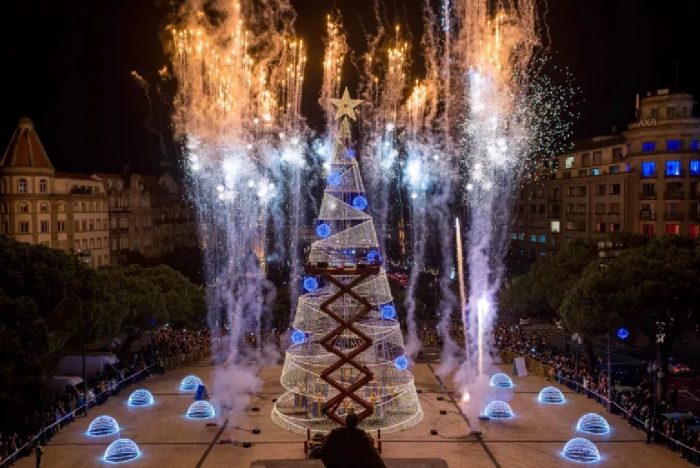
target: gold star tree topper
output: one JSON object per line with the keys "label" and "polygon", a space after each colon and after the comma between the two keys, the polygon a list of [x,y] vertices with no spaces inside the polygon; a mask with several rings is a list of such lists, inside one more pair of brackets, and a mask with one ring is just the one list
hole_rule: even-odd
{"label": "gold star tree topper", "polygon": [[351,119],[356,121],[356,117],[354,112],[354,108],[361,104],[364,101],[360,100],[351,99],[348,89],[346,87],[341,98],[339,99],[330,99],[331,103],[337,107],[336,119],[340,119],[344,116],[347,116]]}

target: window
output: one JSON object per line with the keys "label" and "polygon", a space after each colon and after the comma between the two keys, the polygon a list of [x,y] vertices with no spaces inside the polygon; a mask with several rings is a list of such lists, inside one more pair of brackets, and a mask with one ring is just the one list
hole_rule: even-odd
{"label": "window", "polygon": [[7,191],[7,183],[5,179],[0,179],[0,194],[5,194]]}
{"label": "window", "polygon": [[700,140],[696,139],[692,139],[694,140],[691,140],[691,150],[696,151],[700,150]]}
{"label": "window", "polygon": [[594,151],[593,154],[593,164],[596,165],[602,164],[602,151]]}
{"label": "window", "polygon": [[57,221],[57,232],[65,232],[66,230],[66,221]]}
{"label": "window", "polygon": [[578,186],[576,190],[576,195],[580,197],[585,196],[586,196],[586,186]]}
{"label": "window", "polygon": [[600,176],[601,174],[600,168],[596,167],[591,169],[591,175],[594,176]]}
{"label": "window", "polygon": [[3,221],[0,225],[0,233],[4,234],[8,234],[9,233],[8,224],[6,221]]}
{"label": "window", "polygon": [[619,232],[621,228],[621,227],[620,223],[609,223],[609,232]]}
{"label": "window", "polygon": [[518,236],[518,240],[523,241],[525,240],[525,234],[523,233],[519,233]]}
{"label": "window", "polygon": [[546,205],[544,204],[540,204],[538,208],[538,212],[541,214],[544,214],[546,210]]}
{"label": "window", "polygon": [[645,197],[655,197],[655,184],[653,183],[645,183],[643,184],[642,185],[642,196]]}
{"label": "window", "polygon": [[617,147],[612,149],[612,161],[614,162],[618,162],[622,160],[623,156],[623,148],[621,147]]}
{"label": "window", "polygon": [[48,233],[50,230],[49,226],[49,221],[47,220],[42,220],[40,223],[40,232],[43,233]]}
{"label": "window", "polygon": [[48,184],[46,179],[41,179],[39,183],[39,189],[40,193],[48,193]]}
{"label": "window", "polygon": [[530,213],[536,213],[537,209],[537,205],[531,204],[530,207]]}
{"label": "window", "polygon": [[620,212],[620,203],[611,203],[609,206],[608,214],[619,214]]}
{"label": "window", "polygon": [[541,244],[545,244],[546,242],[546,235],[539,235],[538,238],[538,242]]}
{"label": "window", "polygon": [[689,227],[689,237],[692,238],[696,238],[700,237],[700,225],[696,224],[690,224]]}
{"label": "window", "polygon": [[96,242],[97,246],[98,249],[102,248],[102,242],[101,238],[97,238]]}
{"label": "window", "polygon": [[658,109],[656,108],[652,108],[650,111],[650,118],[654,119],[658,118]]}
{"label": "window", "polygon": [[566,212],[567,214],[571,214],[574,213],[575,209],[575,205],[573,204],[567,204],[566,207]]}
{"label": "window", "polygon": [[575,191],[575,187],[571,186],[568,186],[567,189],[567,196],[574,196]]}
{"label": "window", "polygon": [[567,221],[566,224],[566,229],[567,231],[571,231],[575,230],[575,223],[572,221]]}
{"label": "window", "polygon": [[531,234],[529,238],[531,243],[536,243],[537,241],[537,235],[533,234]]}
{"label": "window", "polygon": [[655,235],[655,228],[654,224],[643,224],[642,227],[642,232],[645,236],[649,236],[650,237]]}
{"label": "window", "polygon": [[57,212],[61,213],[65,212],[65,204],[61,202],[60,202],[56,205],[57,209]]}
{"label": "window", "polygon": [[40,204],[40,212],[45,213],[49,212],[49,204],[44,202]]}
{"label": "window", "polygon": [[673,224],[666,224],[665,227],[665,234],[675,235],[679,235],[680,233],[680,224],[675,223]]}
{"label": "window", "polygon": [[27,193],[27,180],[25,179],[19,179],[18,184],[18,193]]}
{"label": "window", "polygon": [[563,179],[569,179],[573,176],[572,175],[571,171],[567,171],[563,173],[562,176]]}
{"label": "window", "polygon": [[595,214],[605,214],[606,206],[606,204],[604,203],[597,203],[595,206]]}
{"label": "window", "polygon": [[655,177],[656,173],[655,162],[653,161],[647,161],[642,163],[642,176],[645,177]]}
{"label": "window", "polygon": [[588,176],[588,169],[580,169],[579,171],[578,169],[577,176],[580,177],[584,177]]}
{"label": "window", "polygon": [[654,152],[655,150],[655,142],[643,142],[642,145],[642,152]]}
{"label": "window", "polygon": [[598,195],[605,195],[606,193],[606,185],[604,184],[597,184],[595,190],[595,194]]}
{"label": "window", "polygon": [[667,151],[680,151],[682,146],[681,141],[680,139],[670,139],[666,141],[666,147]]}
{"label": "window", "polygon": [[609,166],[609,173],[611,174],[615,174],[619,173],[619,166],[617,165],[613,165]]}
{"label": "window", "polygon": [[606,233],[606,223],[602,222],[598,222],[596,223],[595,224],[595,232],[598,233]]}
{"label": "window", "polygon": [[26,234],[30,232],[29,226],[29,222],[23,221],[21,222],[19,222],[19,233],[24,234]]}
{"label": "window", "polygon": [[676,117],[676,107],[668,107],[667,110],[667,118],[670,119],[675,119]]}
{"label": "window", "polygon": [[81,231],[87,231],[87,220],[82,220],[81,225]]}
{"label": "window", "polygon": [[695,176],[700,175],[700,160],[691,160],[690,163],[690,168],[689,166],[690,174],[691,176]]}
{"label": "window", "polygon": [[28,213],[29,211],[29,205],[26,203],[20,203],[18,206],[18,212],[21,213]]}
{"label": "window", "polygon": [[581,155],[582,165],[583,167],[590,165],[590,154],[588,153],[584,153]]}
{"label": "window", "polygon": [[585,214],[587,210],[586,209],[586,204],[579,204],[578,207],[578,213],[581,214]]}
{"label": "window", "polygon": [[0,202],[0,214],[7,214],[9,211],[8,203],[3,201],[4,202]]}
{"label": "window", "polygon": [[681,176],[681,161],[679,160],[668,160],[670,161],[666,161],[666,176]]}
{"label": "window", "polygon": [[511,238],[513,241],[517,240],[517,234],[515,233],[513,233],[511,237]]}
{"label": "window", "polygon": [[87,250],[88,246],[87,239],[82,239],[82,248],[83,250]]}
{"label": "window", "polygon": [[550,231],[553,233],[559,233],[560,231],[560,221],[558,220],[554,220],[550,222]]}
{"label": "window", "polygon": [[609,194],[614,195],[620,195],[621,191],[621,186],[618,182],[617,184],[611,184],[610,187]]}
{"label": "window", "polygon": [[574,167],[575,165],[575,157],[573,156],[567,156],[564,161],[565,169],[570,169]]}

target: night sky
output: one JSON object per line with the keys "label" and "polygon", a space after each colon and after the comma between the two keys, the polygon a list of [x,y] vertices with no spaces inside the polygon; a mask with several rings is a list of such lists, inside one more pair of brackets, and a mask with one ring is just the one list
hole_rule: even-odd
{"label": "night sky", "polygon": [[[167,0],[11,0],[3,2],[0,18],[0,59],[2,63],[2,85],[0,89],[0,145],[5,148],[20,116],[31,116],[54,165],[61,170],[82,171],[119,171],[126,164],[133,170],[159,173],[164,164],[177,164],[177,154],[170,137],[166,87],[158,93],[158,70],[166,63],[160,39],[173,7]],[[554,62],[569,69],[582,89],[576,109],[582,116],[575,126],[575,139],[609,133],[615,125],[620,132],[634,116],[634,95],[659,88],[676,88],[676,63],[678,68],[678,87],[700,97],[700,67],[697,33],[700,22],[700,0],[549,0],[548,23]],[[320,81],[325,15],[336,9],[342,13],[351,48],[359,55],[364,45],[364,31],[373,30],[372,0],[291,0],[298,13],[296,32],[308,43],[309,53],[303,110],[313,128],[320,129],[320,110],[317,103]],[[409,27],[417,41],[420,36],[420,7],[424,0],[382,0],[388,21]],[[157,134],[146,127],[148,104],[143,91],[129,74],[136,69],[152,86],[154,127],[163,133],[167,145],[163,155]],[[351,87],[356,82],[352,65],[346,71]],[[416,64],[415,78],[421,77],[420,64]]]}

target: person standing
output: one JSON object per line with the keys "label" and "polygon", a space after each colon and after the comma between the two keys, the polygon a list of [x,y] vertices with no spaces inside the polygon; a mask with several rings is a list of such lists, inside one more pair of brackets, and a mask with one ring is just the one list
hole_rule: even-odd
{"label": "person standing", "polygon": [[36,468],[40,468],[41,463],[41,459],[43,455],[43,447],[42,449],[40,442],[35,445],[34,451],[36,462]]}

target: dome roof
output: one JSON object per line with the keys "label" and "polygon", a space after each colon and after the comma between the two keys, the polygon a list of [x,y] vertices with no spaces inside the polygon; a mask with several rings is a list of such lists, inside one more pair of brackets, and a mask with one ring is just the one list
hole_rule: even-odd
{"label": "dome roof", "polygon": [[5,167],[27,167],[53,169],[52,165],[38,135],[35,130],[32,120],[27,117],[20,118],[16,129],[4,154],[0,162],[0,166]]}

